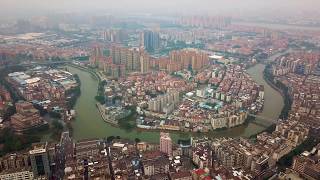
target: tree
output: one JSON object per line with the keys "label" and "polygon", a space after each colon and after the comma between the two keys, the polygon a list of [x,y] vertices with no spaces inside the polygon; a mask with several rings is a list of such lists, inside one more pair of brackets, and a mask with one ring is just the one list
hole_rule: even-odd
{"label": "tree", "polygon": [[3,119],[5,120],[9,120],[11,116],[15,114],[16,113],[16,109],[15,106],[9,106],[3,115]]}
{"label": "tree", "polygon": [[23,147],[22,143],[20,138],[13,133],[10,129],[7,128],[2,131],[0,141],[1,142],[4,144],[3,151],[1,152],[2,154],[9,153],[9,152],[21,150]]}
{"label": "tree", "polygon": [[49,113],[50,117],[60,119],[62,117],[60,113],[54,111],[50,111]]}
{"label": "tree", "polygon": [[58,120],[54,120],[52,123],[54,129],[61,130],[63,130],[63,126]]}
{"label": "tree", "polygon": [[98,96],[95,96],[96,101],[97,101],[101,104],[105,104],[105,97],[100,95],[96,95]]}
{"label": "tree", "polygon": [[52,138],[57,140],[61,137],[61,133],[62,133],[64,128],[62,124],[62,123],[57,120],[54,120],[52,123]]}
{"label": "tree", "polygon": [[75,76],[76,81],[79,83],[79,86],[76,87],[67,91],[66,94],[72,96],[70,97],[72,98],[68,99],[67,104],[68,109],[72,109],[76,103],[77,99],[80,96],[81,92],[80,86],[80,82],[79,78],[77,81],[78,76]]}
{"label": "tree", "polygon": [[77,82],[78,83],[80,84],[80,79],[78,75],[79,74],[74,74],[73,77]]}
{"label": "tree", "polygon": [[135,142],[136,144],[142,141],[138,138],[135,138]]}
{"label": "tree", "polygon": [[107,143],[111,143],[115,138],[114,136],[111,136],[107,137]]}

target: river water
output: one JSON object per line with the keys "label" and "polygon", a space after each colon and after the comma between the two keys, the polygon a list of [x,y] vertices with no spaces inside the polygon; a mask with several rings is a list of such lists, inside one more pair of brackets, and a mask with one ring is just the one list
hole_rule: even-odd
{"label": "river water", "polygon": [[[104,138],[110,136],[117,136],[134,140],[136,137],[143,141],[154,142],[159,142],[159,132],[157,131],[152,132],[148,131],[133,130],[129,131],[114,127],[104,122],[101,117],[96,107],[96,102],[94,98],[97,92],[98,82],[90,73],[73,67],[67,66],[70,72],[78,75],[81,81],[81,95],[76,103],[75,108],[77,115],[76,119],[72,122],[73,132],[73,136],[76,140],[92,138]],[[265,87],[265,103],[263,112],[258,115],[271,119],[277,119],[283,106],[283,99],[281,95],[267,84],[263,78],[264,64],[259,64],[254,66],[247,70],[247,71],[257,82]],[[248,137],[264,130],[268,126],[272,123],[261,119],[256,119],[256,120],[231,129],[212,132],[208,136],[215,137],[223,137],[221,136],[236,137],[241,136]],[[187,139],[191,134],[181,133],[171,133],[171,137],[176,141],[178,139]]]}
{"label": "river water", "polygon": [[233,24],[237,25],[250,26],[266,28],[278,30],[299,30],[316,31],[320,31],[320,27],[318,26],[314,27],[310,26],[302,26],[296,25],[278,24],[272,23],[254,22],[233,22]]}

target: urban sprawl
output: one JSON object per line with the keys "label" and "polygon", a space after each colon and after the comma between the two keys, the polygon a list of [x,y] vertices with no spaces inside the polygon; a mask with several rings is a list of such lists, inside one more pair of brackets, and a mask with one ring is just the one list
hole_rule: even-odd
{"label": "urban sprawl", "polygon": [[[145,179],[164,180],[207,180],[256,179],[320,179],[320,31],[303,31],[292,29],[279,30],[245,25],[235,25],[230,17],[175,17],[168,26],[161,27],[162,21],[154,20],[157,26],[141,19],[136,23],[144,27],[130,28],[118,27],[125,23],[132,24],[132,18],[118,18],[107,16],[101,23],[98,17],[92,24],[78,24],[67,21],[58,24],[51,22],[49,18],[35,18],[27,21],[7,22],[0,27],[0,179],[92,179],[141,180]],[[78,113],[75,109],[78,97],[87,95],[81,92],[82,82],[78,75],[70,72],[70,68],[75,68],[90,74],[99,83],[95,100],[97,111],[105,123],[129,131],[134,129],[140,132],[154,132],[160,134],[155,143],[134,137],[128,138],[121,137],[117,134],[103,138],[74,139],[72,134]],[[268,85],[281,94],[284,100],[284,106],[278,118],[274,119],[260,116],[264,109],[267,94],[265,86],[255,80],[246,70],[259,64],[264,64],[263,76]],[[265,130],[249,137],[216,137],[212,134],[230,130],[241,127],[260,118],[269,123]],[[171,136],[176,133],[189,134],[191,138],[176,140]],[[42,32],[35,31],[39,26]]]}

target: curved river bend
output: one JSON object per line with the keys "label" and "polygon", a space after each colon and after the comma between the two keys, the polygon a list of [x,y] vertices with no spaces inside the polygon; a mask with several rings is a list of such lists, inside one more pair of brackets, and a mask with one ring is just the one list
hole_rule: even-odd
{"label": "curved river bend", "polygon": [[[136,130],[129,131],[114,127],[104,122],[101,117],[96,107],[96,102],[94,98],[97,92],[98,82],[90,73],[73,67],[67,66],[70,72],[78,75],[81,81],[81,95],[77,101],[75,108],[77,115],[76,119],[72,122],[73,132],[73,136],[76,140],[92,138],[102,138],[110,136],[118,136],[131,139],[139,138],[143,141],[154,142],[159,142],[159,132],[142,131]],[[248,73],[252,76],[255,81],[264,86],[265,92],[265,99],[264,110],[258,115],[271,119],[277,119],[283,106],[283,98],[278,92],[268,85],[266,81],[263,78],[263,72],[265,65],[259,64],[247,70]],[[241,136],[248,137],[262,131],[272,123],[257,118],[256,120],[231,129],[212,132],[208,136],[219,137],[223,136],[234,137]],[[171,137],[175,140],[188,138],[190,134],[172,132]]]}

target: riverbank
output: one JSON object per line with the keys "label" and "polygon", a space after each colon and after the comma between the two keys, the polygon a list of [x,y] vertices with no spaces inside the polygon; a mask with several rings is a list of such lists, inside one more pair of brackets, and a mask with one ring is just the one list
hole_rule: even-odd
{"label": "riverbank", "polygon": [[[97,101],[95,99],[99,83],[98,79],[91,74],[78,68],[69,66],[68,68],[71,73],[78,75],[82,83],[81,86],[81,95],[77,101],[75,108],[77,115],[74,121],[71,122],[73,130],[73,137],[77,140],[92,138],[105,138],[109,136],[119,136],[126,139],[133,139],[138,138],[144,141],[158,143],[159,141],[159,130],[148,130],[148,131],[135,128],[131,129],[126,129],[113,126],[105,122],[102,118],[96,105]],[[202,133],[176,132],[171,132],[171,136],[174,141],[181,139],[186,139],[192,136],[206,136],[214,138],[219,137],[248,137],[264,130],[266,126],[270,126],[270,123],[264,121],[264,120],[257,118],[257,120],[248,122],[240,126],[229,129],[215,131],[204,134]],[[270,118],[278,118],[283,104],[281,95],[264,81],[263,74],[264,65],[259,64],[247,70],[248,72],[260,85],[265,85],[265,95],[266,100],[263,112],[258,114]]]}
{"label": "riverbank", "polygon": [[105,114],[103,107],[104,106],[99,103],[96,103],[96,105],[102,118],[106,123],[110,123],[112,125],[116,127],[120,127],[118,126],[118,122],[116,121],[112,121],[114,120],[108,119],[108,118]]}
{"label": "riverbank", "polygon": [[[46,109],[41,105],[30,100],[26,100],[24,95],[18,91],[19,86],[14,85],[9,81],[8,76],[9,73],[18,72],[25,72],[31,69],[37,65],[25,64],[17,64],[17,65],[5,67],[0,67],[0,84],[3,84],[8,91],[12,99],[8,105],[9,106],[4,115],[4,120],[0,132],[4,134],[0,141],[2,147],[0,151],[16,151],[22,148],[29,147],[32,143],[36,143],[42,141],[59,141],[60,135],[63,130],[61,127],[64,123],[63,119],[64,117],[64,110],[70,109],[75,102],[76,96],[81,94],[79,92],[71,91],[65,91],[65,95],[72,98],[65,100],[58,100],[52,103],[59,106],[59,111],[54,111],[50,108]],[[19,101],[27,101],[33,104],[34,108],[38,110],[40,115],[45,121],[39,125],[32,127],[26,129],[19,132],[14,132],[10,124],[10,116],[16,113],[15,107],[15,103]],[[50,68],[42,70],[43,72],[48,70]],[[48,79],[48,82],[52,82],[52,79]],[[47,76],[43,76],[45,77],[40,78],[47,78]],[[78,83],[76,76],[75,79]],[[50,93],[51,91],[47,91]]]}
{"label": "riverbank", "polygon": [[[269,82],[267,82],[264,76],[264,72],[266,65],[262,64],[257,64],[247,72],[255,79],[256,83],[257,82],[265,87],[264,108],[262,112],[257,114],[268,119],[278,120],[279,116],[284,106],[284,99],[277,89],[275,89],[271,86]],[[274,123],[270,121],[265,121],[261,119],[257,118],[256,119],[255,123],[261,124],[265,126],[265,128],[261,129],[255,133],[250,134],[251,137],[268,129],[270,129],[268,128],[274,124]],[[261,76],[256,76],[255,74],[260,72]]]}
{"label": "riverbank", "polygon": [[81,70],[85,71],[89,73],[95,77],[96,77],[99,82],[101,82],[101,78],[94,70],[90,69],[89,68],[74,64],[75,63],[68,63],[67,66],[69,66],[80,69]]}
{"label": "riverbank", "polygon": [[[283,88],[281,88],[277,86],[274,81],[274,77],[269,73],[271,73],[268,64],[263,71],[264,79],[271,87],[279,92],[283,98],[284,100],[284,105],[282,109],[281,108],[281,112],[279,115],[278,119],[287,119],[290,108],[291,108],[292,102],[289,95],[285,94],[288,92]],[[264,130],[259,133],[266,132],[270,132],[269,133],[273,132],[276,126],[276,124],[274,123]],[[258,132],[257,134],[250,135],[250,138],[254,138],[255,136],[259,134]]]}
{"label": "riverbank", "polygon": [[275,89],[283,96],[284,100],[284,107],[283,107],[280,115],[279,116],[280,119],[287,119],[288,117],[288,115],[292,105],[292,100],[289,94],[288,93],[288,87],[285,86],[285,85],[278,81],[277,83],[275,82],[274,77],[271,73],[271,67],[267,66],[266,67],[264,71],[264,77],[267,83]]}
{"label": "riverbank", "polygon": [[[116,127],[104,122],[102,118],[96,105],[97,101],[94,99],[97,94],[97,90],[99,82],[98,79],[93,76],[89,73],[78,68],[67,66],[68,70],[72,73],[78,75],[82,83],[81,90],[82,93],[75,106],[75,109],[77,113],[77,116],[74,121],[71,122],[73,130],[73,137],[77,140],[92,138],[105,138],[109,136],[119,136],[123,138],[129,139],[133,139],[138,138],[144,141],[151,142],[159,143],[159,133],[151,132],[144,132],[133,129],[127,130]],[[180,139],[185,137],[182,135],[173,135],[172,138]]]}
{"label": "riverbank", "polygon": [[262,22],[255,22],[237,21],[239,22],[235,22],[232,24],[238,25],[249,26],[260,27],[272,29],[282,30],[286,30],[290,29],[295,30],[305,30],[309,31],[310,30],[315,31],[319,31],[320,29],[320,27],[318,26],[312,26],[287,24],[272,23]]}

